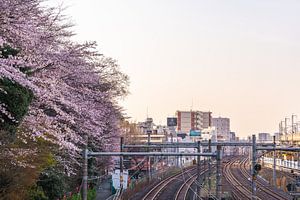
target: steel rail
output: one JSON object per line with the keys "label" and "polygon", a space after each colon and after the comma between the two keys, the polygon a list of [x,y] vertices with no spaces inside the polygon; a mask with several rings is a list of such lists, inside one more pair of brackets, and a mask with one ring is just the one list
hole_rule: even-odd
{"label": "steel rail", "polygon": [[[197,174],[196,174],[194,175],[193,175],[186,180],[180,187],[177,191],[175,196],[175,200],[183,200],[187,199],[188,193],[189,190],[193,188],[191,187],[193,183],[197,182]],[[201,176],[202,175],[207,172],[208,172],[208,169],[205,169],[205,170],[201,172]],[[196,183],[199,184],[201,183]]]}
{"label": "steel rail", "polygon": [[[229,183],[231,183],[232,188],[233,186],[234,195],[239,197],[240,198],[242,193],[242,199],[251,199],[251,193],[249,189],[249,188],[246,187],[247,183],[244,181],[243,183],[234,176],[233,171],[233,167],[235,164],[239,159],[240,158],[236,158],[225,164],[224,169],[224,173],[225,177]],[[234,193],[237,192],[238,192],[238,194]]]}
{"label": "steel rail", "polygon": [[[260,191],[258,195],[262,197],[263,198],[269,198],[271,197],[275,199],[281,200],[285,199],[289,200],[288,196],[284,194],[282,194],[278,192],[272,188],[269,187],[273,187],[265,184],[266,183],[264,183],[258,178],[256,182]],[[246,178],[250,177],[250,175],[247,169],[246,165],[248,158],[247,158],[243,160],[241,164],[241,168],[240,169],[244,177]]]}
{"label": "steel rail", "polygon": [[[170,182],[179,177],[182,176],[182,172],[176,174],[165,179],[161,181],[150,190],[142,199],[143,200],[152,200],[156,199],[158,195]],[[197,169],[196,166],[190,169],[183,171],[183,173],[187,173],[193,171],[195,171]]]}

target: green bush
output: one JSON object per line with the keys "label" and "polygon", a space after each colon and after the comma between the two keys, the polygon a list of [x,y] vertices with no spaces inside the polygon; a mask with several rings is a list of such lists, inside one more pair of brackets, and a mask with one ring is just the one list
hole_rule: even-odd
{"label": "green bush", "polygon": [[0,58],[8,58],[10,56],[16,56],[20,51],[20,50],[12,48],[11,47],[7,45],[2,45],[4,46],[0,47]]}
{"label": "green bush", "polygon": [[45,195],[41,187],[34,186],[29,192],[29,200],[49,200]]}
{"label": "green bush", "polygon": [[[0,102],[5,104],[6,106],[7,104],[7,109],[18,122],[21,122],[24,115],[28,112],[28,108],[33,98],[33,94],[32,91],[18,84],[13,82],[9,79],[3,78],[4,79],[0,79],[0,88],[5,91],[6,91],[6,93],[2,92],[0,92]],[[12,136],[15,134],[18,123],[14,122],[13,122],[5,116],[6,115],[1,114],[1,118],[5,121],[0,123],[0,130],[3,130],[7,132]]]}
{"label": "green bush", "polygon": [[[88,191],[87,198],[89,200],[95,200],[96,198],[96,190],[94,187],[93,189],[89,189]],[[81,199],[81,194],[79,193],[80,194],[75,194],[71,196],[73,197],[70,197],[66,200],[81,200],[82,198]]]}
{"label": "green bush", "polygon": [[95,188],[93,189],[88,190],[88,194],[87,197],[88,195],[88,200],[95,200],[96,198],[96,189]]}
{"label": "green bush", "polygon": [[76,195],[72,195],[72,197],[70,197],[66,200],[81,200],[82,199],[80,194],[74,194]]}
{"label": "green bush", "polygon": [[42,188],[45,194],[49,199],[53,200],[61,198],[65,193],[68,189],[66,183],[66,179],[64,174],[59,171],[59,170],[52,167],[50,167],[42,172],[40,175],[39,180],[37,183],[38,186]]}
{"label": "green bush", "polygon": [[[18,122],[14,122],[8,119],[6,115],[0,114],[0,116],[4,121],[0,123],[0,129],[2,134],[6,135],[6,139],[11,142],[15,135],[16,129],[19,124],[26,113],[31,102],[33,97],[32,91],[6,78],[0,78],[0,89],[3,91],[0,91],[0,102],[5,104],[8,107],[6,108]],[[0,46],[0,58],[9,58],[9,56],[16,56],[21,50],[13,48],[8,45],[4,44],[3,46]],[[29,68],[23,67],[19,68],[19,66],[14,66],[22,72],[26,74],[28,69]],[[1,141],[4,137],[0,137]]]}

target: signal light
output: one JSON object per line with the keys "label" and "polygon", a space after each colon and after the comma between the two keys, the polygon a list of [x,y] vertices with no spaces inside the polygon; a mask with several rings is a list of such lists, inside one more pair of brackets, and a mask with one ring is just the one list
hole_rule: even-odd
{"label": "signal light", "polygon": [[254,175],[257,175],[261,169],[261,165],[257,163],[256,165],[255,163],[254,170]]}
{"label": "signal light", "polygon": [[196,161],[197,160],[193,159],[193,165],[196,165]]}
{"label": "signal light", "polygon": [[260,171],[261,169],[261,165],[260,164],[256,164],[254,167],[254,168],[256,171]]}

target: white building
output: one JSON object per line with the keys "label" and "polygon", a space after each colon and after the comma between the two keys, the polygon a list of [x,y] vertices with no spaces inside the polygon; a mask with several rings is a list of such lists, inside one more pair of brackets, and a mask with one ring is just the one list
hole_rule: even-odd
{"label": "white building", "polygon": [[236,136],[235,132],[230,132],[230,141],[236,141]]}
{"label": "white building", "polygon": [[271,141],[271,137],[270,133],[259,133],[258,136],[258,141],[261,142],[266,142]]}
{"label": "white building", "polygon": [[231,136],[230,131],[230,120],[229,118],[225,118],[219,117],[217,118],[212,118],[212,125],[213,127],[214,125],[217,136],[217,140],[220,141],[230,141]]}
{"label": "white building", "polygon": [[275,140],[276,141],[280,141],[281,133],[277,132],[275,134],[274,132]]}

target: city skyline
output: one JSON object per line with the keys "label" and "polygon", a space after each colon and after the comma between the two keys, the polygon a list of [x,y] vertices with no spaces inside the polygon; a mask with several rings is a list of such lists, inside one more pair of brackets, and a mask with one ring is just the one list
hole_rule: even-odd
{"label": "city skyline", "polygon": [[292,1],[288,4],[281,1],[253,1],[249,2],[241,1],[191,1],[187,2],[179,1],[112,1],[98,1],[94,0],[84,1],[53,1],[48,2],[56,5],[61,2],[68,7],[66,13],[72,17],[72,21],[77,25],[73,28],[79,34],[73,38],[79,41],[88,39],[97,41],[101,52],[117,60],[120,65],[122,71],[129,75],[131,83],[130,88],[131,94],[124,100],[119,100],[125,109],[128,116],[134,121],[143,121],[148,114],[158,123],[165,123],[166,116],[173,116],[177,110],[197,110],[212,111],[214,116],[230,117],[232,130],[236,131],[238,135],[244,137],[253,133],[266,132],[277,132],[280,120],[294,113],[300,113],[299,101],[300,95],[297,91],[297,86],[300,82],[298,75],[300,71],[300,60],[298,54],[300,50],[299,36],[300,30],[298,25],[300,2]]}

